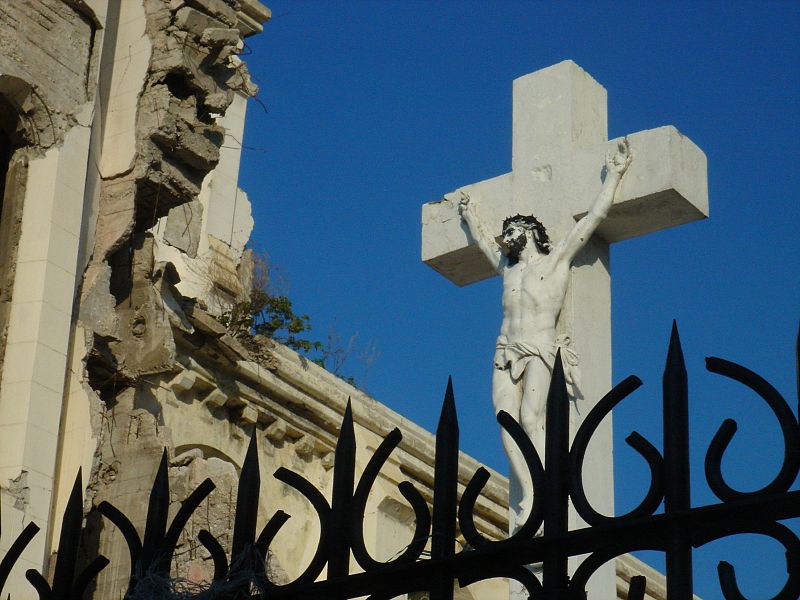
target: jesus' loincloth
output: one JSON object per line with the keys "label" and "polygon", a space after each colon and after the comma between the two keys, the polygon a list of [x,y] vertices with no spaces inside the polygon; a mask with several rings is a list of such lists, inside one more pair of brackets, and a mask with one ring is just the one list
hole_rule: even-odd
{"label": "jesus' loincloth", "polygon": [[579,383],[579,355],[569,347],[571,341],[568,335],[562,335],[557,338],[554,343],[546,343],[508,342],[507,338],[501,335],[497,340],[494,364],[497,369],[509,371],[512,379],[517,380],[522,376],[529,362],[536,359],[541,360],[552,374],[556,353],[560,348],[565,379],[570,396],[576,399],[582,398]]}

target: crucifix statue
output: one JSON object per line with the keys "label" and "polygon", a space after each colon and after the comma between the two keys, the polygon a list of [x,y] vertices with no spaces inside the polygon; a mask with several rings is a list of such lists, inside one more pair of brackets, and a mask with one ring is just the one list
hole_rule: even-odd
{"label": "crucifix statue", "polygon": [[[494,356],[494,405],[518,416],[540,454],[544,447],[544,404],[538,392],[547,393],[554,350],[558,346],[571,378],[570,428],[572,436],[596,402],[611,389],[611,305],[610,244],[707,217],[708,211],[706,156],[693,142],[670,126],[637,132],[613,141],[607,138],[606,90],[574,62],[568,60],[514,80],[513,91],[512,169],[509,173],[463,187],[423,206],[422,260],[459,287],[503,274],[504,321]],[[584,488],[595,510],[613,516],[613,469],[611,417],[597,428],[584,460]],[[510,530],[530,507],[529,485],[515,455],[510,450]],[[604,600],[614,596],[615,569],[611,563],[590,580],[588,600]],[[581,527],[583,521],[571,510],[569,528]],[[530,378],[533,392],[524,389],[526,379]],[[560,241],[549,246],[549,238]]]}
{"label": "crucifix statue", "polygon": [[[459,211],[477,245],[503,280],[503,319],[496,347],[492,385],[493,405],[496,413],[502,410],[515,417],[532,441],[540,456],[544,456],[544,431],[547,395],[557,350],[561,348],[561,356],[567,381],[573,398],[581,398],[578,382],[578,356],[569,346],[569,336],[557,336],[556,324],[564,302],[572,263],[602,222],[607,216],[620,182],[631,161],[629,145],[626,138],[619,145],[616,153],[607,155],[605,181],[602,189],[587,214],[578,220],[563,240],[552,244],[543,224],[533,215],[518,215],[505,219],[499,243],[487,234],[468,195],[463,192],[459,205]],[[514,475],[521,483],[522,498],[519,507],[518,522],[525,522],[532,507],[532,484],[524,458],[509,434],[503,430],[503,444]]]}

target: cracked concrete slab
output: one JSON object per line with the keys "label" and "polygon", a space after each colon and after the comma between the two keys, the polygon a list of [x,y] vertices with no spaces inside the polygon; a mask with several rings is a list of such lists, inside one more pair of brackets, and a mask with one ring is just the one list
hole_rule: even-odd
{"label": "cracked concrete slab", "polygon": [[203,204],[196,200],[171,209],[168,215],[163,237],[165,242],[185,252],[188,257],[196,258],[202,229]]}

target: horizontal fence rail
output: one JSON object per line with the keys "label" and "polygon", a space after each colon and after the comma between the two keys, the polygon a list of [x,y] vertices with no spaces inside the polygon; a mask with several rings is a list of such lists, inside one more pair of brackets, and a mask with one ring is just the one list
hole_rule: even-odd
{"label": "horizontal fence rail", "polygon": [[[428,592],[431,600],[452,600],[456,580],[461,587],[489,578],[508,578],[520,582],[532,600],[584,600],[587,580],[602,564],[632,550],[657,550],[666,554],[667,600],[692,600],[692,549],[733,534],[751,533],[771,537],[786,549],[787,580],[774,600],[796,600],[800,595],[800,539],[780,521],[800,516],[800,491],[790,491],[800,471],[800,423],[784,398],[766,380],[744,367],[719,358],[707,358],[706,369],[747,386],[763,399],[777,418],[785,448],[782,465],[774,479],[758,491],[742,492],[729,485],[722,474],[721,462],[738,426],[731,418],[723,422],[705,454],[705,477],[719,503],[693,508],[690,501],[689,438],[687,376],[677,328],[674,324],[663,379],[663,452],[634,431],[625,441],[649,464],[650,486],[639,505],[624,515],[610,517],[597,512],[588,501],[582,483],[583,460],[594,431],[611,410],[642,384],[636,376],[623,380],[595,405],[569,445],[569,403],[560,356],[556,362],[547,401],[545,464],[519,424],[505,411],[498,414],[499,425],[514,439],[525,458],[534,487],[534,503],[528,518],[507,539],[495,540],[484,537],[475,526],[474,506],[490,475],[484,467],[477,470],[458,501],[457,486],[459,432],[452,384],[449,380],[437,430],[432,509],[411,482],[399,483],[399,491],[416,514],[413,540],[395,559],[380,563],[369,553],[363,532],[365,508],[371,490],[385,462],[403,438],[398,428],[387,435],[357,479],[355,469],[356,445],[351,405],[347,405],[336,449],[330,501],[302,475],[280,467],[273,476],[296,490],[310,502],[320,521],[320,534],[313,557],[301,576],[284,585],[269,580],[265,561],[274,538],[290,516],[279,509],[259,532],[256,526],[261,482],[256,438],[253,434],[241,471],[230,552],[206,529],[197,536],[214,561],[213,582],[198,598],[308,600],[342,600],[363,596],[373,600],[385,600],[413,592]],[[98,506],[99,513],[118,528],[129,549],[131,569],[126,599],[152,597],[152,581],[168,581],[178,538],[193,513],[215,488],[208,478],[192,492],[169,523],[169,482],[165,449],[151,492],[143,537],[128,518],[107,501]],[[66,509],[51,583],[36,569],[25,573],[41,600],[81,599],[97,575],[110,563],[100,555],[79,571],[76,567],[83,520],[82,478],[79,471]],[[0,560],[0,596],[15,563],[40,529],[29,523]],[[723,561],[718,564],[719,585],[726,600],[743,600],[732,565]],[[646,581],[640,575],[631,580],[627,600],[643,600]],[[567,515],[569,500],[589,527],[569,531]],[[588,554],[571,577],[567,569],[568,557]],[[456,552],[457,526],[469,546]],[[538,562],[542,569],[532,570],[527,567]],[[796,358],[800,366],[800,335]]]}

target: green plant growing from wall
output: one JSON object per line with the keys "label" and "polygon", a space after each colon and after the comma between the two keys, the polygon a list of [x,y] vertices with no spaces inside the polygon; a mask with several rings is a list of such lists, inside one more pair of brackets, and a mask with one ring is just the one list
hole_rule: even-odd
{"label": "green plant growing from wall", "polygon": [[269,258],[264,254],[253,254],[253,279],[249,298],[234,304],[231,310],[222,315],[221,320],[231,333],[244,344],[256,358],[265,357],[264,339],[276,341],[290,348],[316,364],[327,369],[352,385],[357,385],[353,376],[345,376],[340,371],[344,363],[353,350],[357,334],[353,335],[346,346],[342,344],[341,337],[333,332],[329,333],[325,344],[309,335],[312,328],[309,316],[296,313],[290,300],[286,294],[272,293]]}

